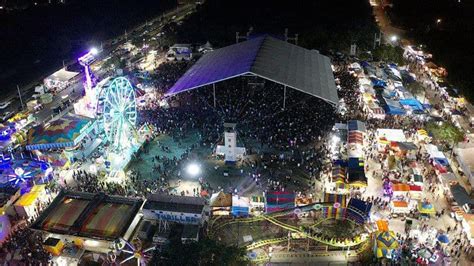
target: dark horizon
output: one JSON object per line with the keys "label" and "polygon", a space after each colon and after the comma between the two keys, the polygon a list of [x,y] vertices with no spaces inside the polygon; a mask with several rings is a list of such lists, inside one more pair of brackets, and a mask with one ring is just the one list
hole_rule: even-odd
{"label": "dark horizon", "polygon": [[125,30],[133,27],[159,15],[165,11],[176,6],[177,0],[166,0],[158,2],[151,0],[105,0],[101,1],[89,0],[78,1],[74,0],[64,4],[32,6],[26,9],[0,13],[0,31],[4,37],[0,43],[0,48],[3,52],[0,56],[0,91],[5,92],[15,90],[17,85],[24,86],[60,68],[63,60],[67,62],[78,56],[93,45],[98,45],[102,42],[122,34]]}

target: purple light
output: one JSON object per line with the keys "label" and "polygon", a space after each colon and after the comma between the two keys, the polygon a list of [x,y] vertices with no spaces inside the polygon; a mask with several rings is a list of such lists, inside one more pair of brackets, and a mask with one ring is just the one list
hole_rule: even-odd
{"label": "purple light", "polygon": [[7,237],[10,233],[10,222],[7,215],[0,215],[0,244],[1,244],[5,241]]}
{"label": "purple light", "polygon": [[88,53],[78,58],[79,63],[83,66],[87,66],[93,63],[95,60],[94,54],[92,52],[88,52]]}

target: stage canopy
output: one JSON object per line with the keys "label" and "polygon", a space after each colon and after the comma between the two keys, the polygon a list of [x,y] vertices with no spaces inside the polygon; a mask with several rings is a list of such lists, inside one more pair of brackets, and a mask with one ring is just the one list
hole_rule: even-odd
{"label": "stage canopy", "polygon": [[84,135],[88,133],[88,129],[90,129],[93,121],[88,118],[76,115],[69,115],[64,116],[45,125],[40,125],[29,130],[28,133],[26,149],[29,150],[41,150],[53,148],[71,147],[77,145]]}
{"label": "stage canopy", "polygon": [[243,75],[254,75],[306,93],[334,104],[338,102],[337,90],[329,58],[318,53],[268,36],[263,36],[212,51],[202,56],[176,83],[167,93],[167,97],[173,95]]}

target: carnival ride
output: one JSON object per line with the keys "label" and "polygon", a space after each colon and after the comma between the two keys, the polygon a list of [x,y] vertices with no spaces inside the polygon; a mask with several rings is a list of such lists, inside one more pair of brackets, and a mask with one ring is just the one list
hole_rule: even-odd
{"label": "carnival ride", "polygon": [[131,243],[129,242],[125,242],[126,244],[124,248],[121,251],[130,255],[120,262],[120,264],[123,264],[128,261],[133,259],[137,259],[136,260],[138,266],[144,265],[147,265],[148,261],[150,260],[152,256],[150,253],[154,251],[156,247],[154,246],[148,248],[144,248],[142,245],[140,240],[136,239]]}
{"label": "carnival ride", "polygon": [[137,109],[134,90],[130,82],[125,77],[118,77],[113,80],[110,85],[103,88],[100,93],[97,110],[98,120],[105,133],[107,139],[113,150],[118,153],[131,147],[136,136]]}
{"label": "carnival ride", "polygon": [[84,84],[85,94],[78,102],[74,104],[74,109],[76,114],[82,115],[87,117],[94,118],[96,113],[95,109],[97,105],[97,92],[100,88],[96,85],[97,81],[90,69],[90,65],[95,62],[98,51],[97,49],[92,49],[86,54],[78,58],[78,61],[82,67],[83,65],[85,76],[85,80]]}
{"label": "carnival ride", "polygon": [[15,155],[11,154],[0,154],[0,187],[4,187],[8,186],[17,187],[23,186],[31,181],[36,184],[43,184],[48,182],[52,176],[52,168],[49,163],[45,162],[33,157],[20,154]]}
{"label": "carnival ride", "polygon": [[[298,227],[282,222],[276,218],[292,215],[298,215],[304,213],[304,212],[317,211],[328,213],[328,209],[335,207],[340,208],[344,213],[350,211],[361,217],[365,222],[368,218],[367,215],[363,213],[359,210],[350,206],[346,207],[336,206],[335,202],[327,202],[325,203],[315,203],[300,207],[293,208],[282,211],[271,213],[249,218],[241,218],[223,222],[215,221],[211,224],[212,228],[212,232],[216,232],[228,225],[239,223],[251,223],[265,221],[291,232],[296,233],[302,236],[332,247],[347,248],[358,246],[367,242],[370,238],[370,230],[366,227],[364,227],[367,233],[361,234],[350,239],[339,240],[323,237],[317,234],[315,230],[322,222],[333,219],[339,219],[343,217],[338,217],[326,215],[317,222],[309,226],[302,226]],[[266,239],[254,242],[246,246],[246,249],[250,251],[264,246],[283,242],[288,240],[288,236],[282,238]],[[342,219],[364,226],[358,219],[351,218],[351,216],[346,216]]]}

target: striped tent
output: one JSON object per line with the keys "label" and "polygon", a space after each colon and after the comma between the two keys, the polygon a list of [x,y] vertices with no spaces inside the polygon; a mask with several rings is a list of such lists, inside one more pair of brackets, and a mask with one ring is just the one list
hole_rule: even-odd
{"label": "striped tent", "polygon": [[345,207],[347,203],[347,198],[345,194],[344,194],[325,193],[324,194],[324,202],[335,203],[339,203],[341,207]]}
{"label": "striped tent", "polygon": [[346,215],[346,208],[340,207],[337,208],[333,206],[329,206],[327,207],[323,207],[322,210],[323,217],[333,219],[344,219]]}
{"label": "striped tent", "polygon": [[350,131],[348,135],[348,143],[351,144],[362,144],[363,142],[363,133],[359,131]]}
{"label": "striped tent", "polygon": [[423,129],[419,129],[418,131],[417,129],[417,133],[421,136],[423,136],[427,137],[428,135],[427,131]]}
{"label": "striped tent", "polygon": [[26,149],[29,150],[42,150],[54,148],[58,148],[71,147],[77,145],[86,131],[86,129],[90,127],[92,123],[91,119],[81,116],[68,114],[45,125],[40,125],[33,128],[28,131]]}
{"label": "striped tent", "polygon": [[332,182],[334,182],[338,184],[343,183],[345,183],[346,175],[346,170],[345,168],[338,165],[333,168],[332,175]]}
{"label": "striped tent", "polygon": [[265,206],[265,212],[268,213],[285,210],[286,209],[290,209],[295,207],[295,204],[296,194],[289,192],[277,191],[273,191],[275,192],[267,192],[265,196],[266,201]]}
{"label": "striped tent", "polygon": [[393,250],[397,249],[399,246],[395,233],[392,231],[378,231],[375,240],[375,250],[377,258],[380,258],[389,256]]}

